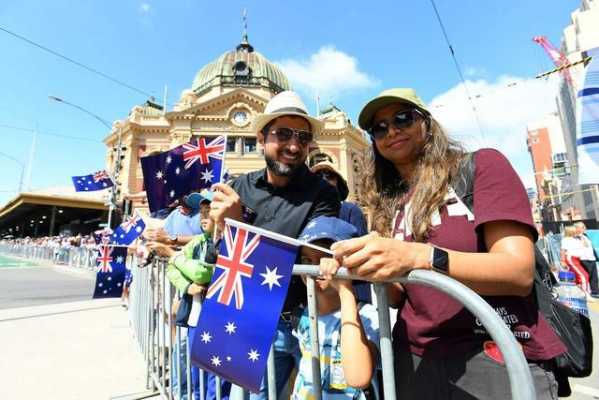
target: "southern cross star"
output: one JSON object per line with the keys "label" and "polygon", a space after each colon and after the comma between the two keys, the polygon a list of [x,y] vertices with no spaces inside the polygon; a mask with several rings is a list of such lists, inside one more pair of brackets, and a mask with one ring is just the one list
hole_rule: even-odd
{"label": "southern cross star", "polygon": [[249,360],[251,360],[253,362],[257,361],[260,355],[255,349],[251,349],[249,353],[248,352]]}
{"label": "southern cross star", "polygon": [[214,178],[212,170],[207,169],[206,171],[201,172],[201,179],[205,181],[206,183],[211,182],[212,182],[213,176]]}
{"label": "southern cross star", "polygon": [[120,262],[121,264],[124,260],[122,256],[118,256],[116,259],[116,262],[120,264]]}
{"label": "southern cross star", "polygon": [[175,170],[175,174],[178,175],[180,173],[180,169],[178,166]]}
{"label": "southern cross star", "polygon": [[261,285],[267,285],[269,286],[269,290],[273,290],[272,289],[274,285],[281,287],[279,280],[283,277],[282,275],[278,275],[277,272],[277,267],[274,267],[271,271],[266,265],[266,272],[260,274],[264,279]]}
{"label": "southern cross star", "polygon": [[170,164],[172,160],[172,158],[169,154],[169,156],[167,156],[165,162],[166,160],[166,164]]}
{"label": "southern cross star", "polygon": [[212,338],[210,334],[206,331],[204,331],[201,335],[201,341],[207,344],[208,343],[210,342]]}
{"label": "southern cross star", "polygon": [[162,179],[164,175],[164,173],[163,172],[159,170],[160,171],[157,171],[155,176],[156,176],[157,179]]}
{"label": "southern cross star", "polygon": [[215,366],[219,366],[221,365],[221,361],[219,357],[217,356],[213,356],[211,359],[211,363]]}
{"label": "southern cross star", "polygon": [[225,325],[225,330],[228,334],[232,334],[235,333],[236,329],[236,325],[232,322],[228,322],[226,326]]}

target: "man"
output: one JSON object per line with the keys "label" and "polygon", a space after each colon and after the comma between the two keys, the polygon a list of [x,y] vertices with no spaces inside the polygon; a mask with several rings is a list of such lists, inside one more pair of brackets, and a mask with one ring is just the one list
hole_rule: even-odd
{"label": "man", "polygon": [[188,243],[194,236],[203,233],[197,217],[200,209],[200,203],[203,198],[200,193],[194,192],[182,198],[181,205],[172,210],[165,220],[163,228],[155,229],[147,229],[145,235],[150,240],[174,246],[182,246]]}
{"label": "man", "polygon": [[597,258],[591,241],[586,234],[586,225],[582,222],[578,222],[574,224],[576,231],[576,237],[581,243],[579,250],[579,257],[582,265],[589,275],[589,284],[591,291],[590,295],[594,298],[599,298],[599,284],[598,273],[596,264]]}
{"label": "man", "polygon": [[[212,201],[210,214],[222,231],[225,217],[238,220],[291,237],[297,238],[309,220],[321,215],[338,216],[340,202],[335,189],[309,170],[305,163],[308,153],[309,144],[322,128],[322,122],[309,116],[304,104],[298,95],[291,91],[285,91],[272,98],[267,105],[263,114],[257,116],[253,122],[253,128],[257,133],[258,142],[263,145],[266,164],[266,168],[240,176],[230,186],[225,184],[216,184],[213,188],[216,192]],[[278,326],[274,345],[275,355],[277,393],[280,394],[299,358],[298,340],[292,334],[292,318],[300,314],[306,297],[305,287],[298,276],[292,278]],[[260,393],[251,395],[251,399],[265,399],[267,391],[266,384],[263,380]]]}

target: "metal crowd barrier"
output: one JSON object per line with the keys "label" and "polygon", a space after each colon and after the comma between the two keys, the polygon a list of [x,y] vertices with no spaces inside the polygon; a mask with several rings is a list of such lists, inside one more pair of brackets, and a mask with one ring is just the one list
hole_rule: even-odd
{"label": "metal crowd barrier", "polygon": [[[130,292],[130,316],[135,334],[146,363],[146,380],[148,389],[153,389],[169,400],[182,400],[183,390],[180,384],[184,375],[187,379],[186,394],[192,393],[190,353],[189,343],[184,339],[184,328],[175,327],[170,315],[171,301],[178,294],[166,277],[166,260],[156,259],[151,265],[142,268],[132,264],[133,282]],[[522,400],[536,399],[534,387],[528,364],[515,338],[504,322],[490,305],[474,292],[462,284],[446,276],[430,271],[416,270],[404,277],[392,280],[392,282],[419,284],[438,289],[462,303],[483,325],[497,344],[505,359],[513,399]],[[375,283],[374,287],[379,318],[380,340],[384,400],[396,400],[393,354],[389,307],[385,283]],[[307,275],[308,303],[312,344],[312,373],[316,399],[320,399],[320,357],[318,353],[317,314],[314,279],[319,273],[317,265],[294,265],[294,275]],[[277,400],[273,350],[268,359],[266,376],[269,400]],[[234,386],[230,396],[231,400],[246,399],[248,393]],[[343,267],[337,274],[339,278],[354,279],[363,279],[348,273]],[[200,400],[205,400],[204,393],[205,384],[203,371],[200,370]],[[221,400],[220,382],[216,382],[217,399]],[[182,351],[186,355],[184,365],[180,363]]]}
{"label": "metal crowd barrier", "polygon": [[96,265],[96,252],[95,248],[83,247],[77,247],[63,248],[52,246],[42,246],[27,244],[14,244],[0,243],[0,252],[5,254],[30,260],[46,262],[51,263],[68,265],[72,267],[83,268],[93,270]]}

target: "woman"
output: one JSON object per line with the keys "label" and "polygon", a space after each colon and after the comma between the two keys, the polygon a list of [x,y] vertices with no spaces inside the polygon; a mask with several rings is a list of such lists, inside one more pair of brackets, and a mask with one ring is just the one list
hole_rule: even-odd
{"label": "woman", "polygon": [[[469,210],[451,187],[458,177],[459,166],[467,154],[460,145],[449,138],[412,89],[390,89],[366,104],[359,117],[359,125],[370,133],[373,143],[371,164],[365,170],[363,199],[370,205],[375,233],[335,244],[332,248],[339,264],[366,278],[381,281],[405,275],[413,269],[434,269],[462,282],[481,295],[496,309],[519,341],[529,364],[539,399],[557,399],[557,385],[547,362],[566,349],[538,311],[531,296],[534,268],[534,244],[536,234],[526,193],[517,175],[505,157],[495,150],[481,149],[474,156],[473,210]],[[458,302],[434,289],[418,285],[397,285],[390,289],[391,301],[401,306],[393,333],[395,353],[397,393],[403,399],[498,399],[511,398],[509,382],[501,354],[481,324]],[[335,271],[334,267],[322,272],[329,277]]]}
{"label": "woman", "polygon": [[569,270],[575,274],[577,283],[585,293],[589,291],[589,275],[582,263],[580,258],[584,250],[583,246],[584,246],[583,242],[577,237],[577,228],[573,224],[565,227],[561,244],[561,256],[562,262]]}

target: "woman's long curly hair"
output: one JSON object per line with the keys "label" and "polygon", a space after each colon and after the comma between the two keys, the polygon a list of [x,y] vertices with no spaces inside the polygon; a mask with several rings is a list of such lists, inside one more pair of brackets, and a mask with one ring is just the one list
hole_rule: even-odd
{"label": "woman's long curly hair", "polygon": [[427,125],[430,133],[417,158],[417,165],[409,181],[402,179],[393,164],[381,156],[374,142],[370,152],[363,165],[360,189],[360,199],[369,209],[371,216],[371,229],[386,237],[391,237],[392,229],[392,221],[397,210],[404,206],[409,199],[411,203],[409,223],[415,241],[425,241],[431,229],[431,218],[433,213],[445,204],[445,197],[450,183],[456,174],[460,163],[467,153],[460,143],[451,139],[439,123],[427,114]]}

